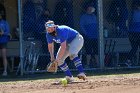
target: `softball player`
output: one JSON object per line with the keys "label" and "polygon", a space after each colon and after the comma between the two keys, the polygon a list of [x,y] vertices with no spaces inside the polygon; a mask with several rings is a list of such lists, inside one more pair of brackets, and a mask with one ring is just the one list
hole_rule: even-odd
{"label": "softball player", "polygon": [[[78,53],[82,47],[84,42],[83,37],[75,30],[67,26],[63,25],[59,26],[54,24],[54,22],[50,20],[49,21],[45,23],[46,31],[47,32],[46,35],[47,40],[48,44],[48,49],[50,53],[51,61],[55,60],[55,62],[58,62],[58,66],[63,70],[66,76],[66,78],[70,83],[73,80],[72,75],[67,64],[66,64],[65,60],[67,57],[71,57],[70,58],[74,63],[79,72],[80,73],[76,76],[80,79],[81,79],[85,80],[86,78],[80,58],[78,57]],[[56,59],[54,56],[54,42],[59,43],[60,43],[60,47],[57,53]]]}

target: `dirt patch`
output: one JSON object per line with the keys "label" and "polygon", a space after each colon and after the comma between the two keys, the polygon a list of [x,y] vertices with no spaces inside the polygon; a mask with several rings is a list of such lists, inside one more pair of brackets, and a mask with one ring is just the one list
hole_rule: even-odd
{"label": "dirt patch", "polygon": [[54,80],[41,80],[25,81],[9,82],[0,83],[0,93],[139,93],[140,89],[140,78],[138,75],[137,77],[131,76],[132,77],[124,76],[116,76],[114,77],[88,77],[88,82],[83,83],[79,83],[69,84],[65,87],[61,85],[52,85],[52,82],[54,82]]}

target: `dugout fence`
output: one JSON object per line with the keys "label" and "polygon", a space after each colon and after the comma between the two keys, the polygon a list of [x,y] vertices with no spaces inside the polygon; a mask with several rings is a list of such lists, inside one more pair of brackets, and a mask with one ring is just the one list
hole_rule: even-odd
{"label": "dugout fence", "polygon": [[[131,24],[134,21],[138,22],[139,22],[137,14],[133,14],[133,8],[139,5],[140,0],[18,0],[18,9],[19,20],[20,42],[20,63],[18,71],[21,71],[21,74],[27,73],[42,72],[46,72],[46,67],[50,60],[49,55],[47,48],[47,44],[45,32],[45,27],[44,25],[47,20],[54,20],[55,24],[62,25],[66,25],[71,27],[75,29],[84,36],[85,42],[84,47],[82,49],[79,53],[81,59],[85,70],[89,70],[109,68],[127,68],[131,67],[135,68],[140,66],[139,57],[139,49],[137,45],[138,41],[132,44],[133,40],[139,40],[139,35],[131,35],[131,31],[135,31],[140,29],[133,29],[135,24]],[[89,20],[92,20],[92,13],[90,19],[88,15],[84,20],[85,24],[81,25],[82,15],[86,14],[86,10],[89,5],[95,8],[94,14],[96,19],[96,22],[90,22]],[[74,67],[73,61],[72,63],[68,57],[66,61],[69,66],[71,70],[76,70],[75,65]],[[84,27],[88,27],[89,39],[86,38],[86,36],[81,29],[82,25]],[[26,69],[25,63],[30,61],[30,65],[32,69]],[[59,45],[55,43],[55,55]],[[88,53],[86,47],[92,50]],[[89,43],[89,47],[85,45],[87,43]],[[97,29],[97,33],[93,32]],[[96,40],[99,43],[95,43]],[[133,50],[131,50],[133,45]],[[95,53],[97,49],[97,54]],[[132,19],[136,19],[134,20],[132,21]],[[93,33],[93,37],[91,36]],[[92,44],[92,42],[96,44]],[[28,53],[25,51],[29,51]],[[31,46],[29,45],[34,44]],[[97,34],[97,36],[94,35]]]}

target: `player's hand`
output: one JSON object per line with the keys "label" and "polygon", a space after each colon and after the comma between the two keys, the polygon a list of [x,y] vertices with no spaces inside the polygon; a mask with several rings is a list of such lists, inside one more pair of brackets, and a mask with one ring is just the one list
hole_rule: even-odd
{"label": "player's hand", "polygon": [[50,59],[52,63],[54,61],[56,60],[53,58]]}
{"label": "player's hand", "polygon": [[50,62],[47,67],[47,71],[50,72],[55,72],[53,73],[57,72],[58,67],[58,63],[57,60],[53,60],[55,61]]}
{"label": "player's hand", "polygon": [[54,60],[55,62],[55,57],[53,56],[52,55],[50,59],[52,63]]}

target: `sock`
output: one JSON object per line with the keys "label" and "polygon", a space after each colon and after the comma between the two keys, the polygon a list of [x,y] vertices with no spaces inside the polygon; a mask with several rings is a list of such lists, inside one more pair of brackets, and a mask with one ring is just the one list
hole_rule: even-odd
{"label": "sock", "polygon": [[65,62],[58,67],[62,68],[60,69],[63,70],[66,76],[68,76],[72,77],[72,75],[68,66]]}
{"label": "sock", "polygon": [[74,58],[73,61],[76,67],[80,73],[83,73],[84,72],[82,64],[80,58],[78,56]]}

